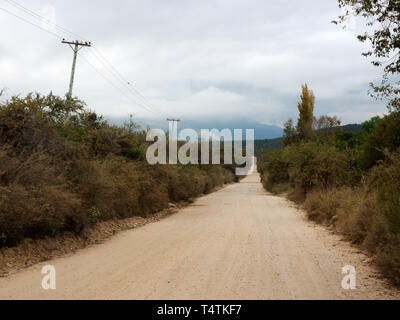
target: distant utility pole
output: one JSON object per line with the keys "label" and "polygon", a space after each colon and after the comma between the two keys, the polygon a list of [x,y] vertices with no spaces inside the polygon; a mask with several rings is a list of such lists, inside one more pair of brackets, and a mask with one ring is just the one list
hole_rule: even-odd
{"label": "distant utility pole", "polygon": [[91,42],[81,42],[77,40],[73,42],[67,41],[64,38],[62,41],[63,44],[67,44],[70,46],[74,53],[73,60],[71,75],[69,89],[67,96],[68,99],[72,99],[72,93],[74,80],[76,64],[77,56],[78,52],[84,47],[91,47]]}

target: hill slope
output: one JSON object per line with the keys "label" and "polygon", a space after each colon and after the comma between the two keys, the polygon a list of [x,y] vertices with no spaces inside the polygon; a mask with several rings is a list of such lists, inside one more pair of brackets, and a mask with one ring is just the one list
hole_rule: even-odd
{"label": "hill slope", "polygon": [[[270,150],[278,150],[283,148],[282,138],[277,138],[273,139],[262,139],[255,140],[255,154],[258,155],[265,151]],[[349,125],[342,126],[339,128],[343,131],[348,132],[352,132],[357,133],[362,131],[362,125],[358,124],[347,124]]]}

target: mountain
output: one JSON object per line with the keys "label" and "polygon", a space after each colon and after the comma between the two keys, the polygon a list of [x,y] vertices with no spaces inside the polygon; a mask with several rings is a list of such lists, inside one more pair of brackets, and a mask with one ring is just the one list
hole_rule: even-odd
{"label": "mountain", "polygon": [[268,150],[279,150],[283,148],[283,145],[282,138],[277,138],[275,139],[269,139],[259,140],[255,140],[255,154],[258,155]]}
{"label": "mountain", "polygon": [[[214,119],[202,120],[182,119],[178,126],[179,130],[190,128],[199,131],[202,129],[216,129],[220,130],[225,129],[230,129],[233,133],[233,129],[242,129],[244,135],[246,129],[255,129],[255,139],[273,139],[282,137],[283,133],[283,129],[277,126],[264,124],[249,120],[243,119],[244,120],[236,119]],[[138,124],[143,128],[148,128],[146,127],[162,129],[168,132],[168,121],[138,119],[134,119],[134,122]],[[118,118],[106,117],[107,120],[116,125],[121,125],[124,123],[129,122],[129,118]]]}
{"label": "mountain", "polygon": [[349,125],[341,126],[341,130],[347,132],[351,132],[358,133],[362,131],[362,125],[358,124],[347,124]]}

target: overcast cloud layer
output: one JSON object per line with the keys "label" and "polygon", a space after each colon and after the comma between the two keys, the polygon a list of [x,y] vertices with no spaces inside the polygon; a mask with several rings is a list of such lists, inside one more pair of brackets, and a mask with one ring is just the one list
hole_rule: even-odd
{"label": "overcast cloud layer", "polygon": [[[307,82],[316,94],[316,114],[336,115],[345,123],[358,123],[385,111],[384,103],[371,99],[367,94],[369,81],[379,80],[381,72],[360,55],[364,47],[356,40],[354,27],[345,31],[331,23],[340,13],[336,0],[204,0],[200,1],[176,0],[61,1],[18,0],[21,4],[39,13],[48,4],[56,9],[57,24],[91,40],[107,58],[150,102],[153,112],[149,112],[123,95],[79,57],[75,85],[74,94],[86,101],[89,107],[107,116],[122,117],[132,113],[137,117],[151,121],[174,117],[194,120],[221,119],[233,120],[244,119],[281,126],[288,117],[297,118],[296,106],[302,83]],[[0,10],[0,27],[2,31],[0,46],[0,88],[7,87],[9,94],[24,94],[30,91],[47,93],[51,90],[63,96],[67,91],[73,52],[58,39]],[[81,54],[116,85],[116,79],[111,77],[93,55],[92,49],[83,48]],[[34,19],[1,0],[0,6],[36,23]],[[65,34],[66,39],[75,40]]]}

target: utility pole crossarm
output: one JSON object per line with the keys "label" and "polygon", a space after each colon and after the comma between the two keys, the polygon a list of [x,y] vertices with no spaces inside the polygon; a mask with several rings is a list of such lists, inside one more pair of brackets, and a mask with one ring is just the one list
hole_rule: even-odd
{"label": "utility pole crossarm", "polygon": [[77,41],[67,41],[64,39],[63,38],[62,43],[65,44],[73,45],[84,46],[91,47],[91,42],[84,42],[76,40]]}
{"label": "utility pole crossarm", "polygon": [[70,46],[74,53],[73,60],[71,75],[69,89],[67,96],[68,99],[72,99],[72,93],[74,80],[76,64],[77,56],[79,50],[83,47],[91,47],[91,42],[84,42],[76,40],[77,41],[66,41],[64,38],[62,41],[63,44],[67,44]]}

